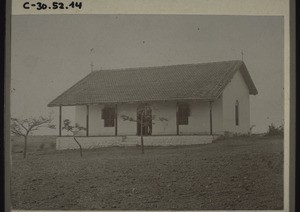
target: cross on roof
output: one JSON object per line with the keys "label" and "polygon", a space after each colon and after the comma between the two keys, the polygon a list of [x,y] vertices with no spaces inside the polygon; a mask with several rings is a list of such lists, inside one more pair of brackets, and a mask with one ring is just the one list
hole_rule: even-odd
{"label": "cross on roof", "polygon": [[243,62],[243,57],[244,53],[242,49],[241,51],[242,59]]}

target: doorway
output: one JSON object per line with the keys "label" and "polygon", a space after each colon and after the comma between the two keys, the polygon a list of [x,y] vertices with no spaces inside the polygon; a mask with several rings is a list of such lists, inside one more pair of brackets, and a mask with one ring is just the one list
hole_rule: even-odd
{"label": "doorway", "polygon": [[[152,111],[148,106],[146,110],[140,107],[139,106],[137,113],[137,135],[141,136],[141,129],[144,135],[146,136],[148,135],[152,135]],[[143,128],[142,130],[141,128],[141,122],[142,114],[145,114],[143,118]]]}

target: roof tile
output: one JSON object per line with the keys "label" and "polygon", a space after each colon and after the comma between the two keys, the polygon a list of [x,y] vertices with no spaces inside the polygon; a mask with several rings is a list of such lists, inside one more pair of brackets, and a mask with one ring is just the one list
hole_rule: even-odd
{"label": "roof tile", "polygon": [[134,102],[179,100],[198,99],[211,100],[215,99],[220,95],[235,73],[240,70],[249,89],[249,94],[258,94],[253,82],[243,61],[223,61],[221,62],[177,65],[153,67],[147,67],[107,70],[94,71],[81,80],[48,104],[48,106],[63,106],[87,104],[127,102]]}

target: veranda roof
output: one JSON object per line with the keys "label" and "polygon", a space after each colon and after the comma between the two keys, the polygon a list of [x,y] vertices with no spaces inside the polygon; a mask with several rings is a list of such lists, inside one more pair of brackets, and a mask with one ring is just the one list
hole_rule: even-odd
{"label": "veranda roof", "polygon": [[156,101],[163,101],[198,100],[213,100],[219,97],[219,96],[237,71],[240,71],[249,89],[249,94],[256,95],[258,92],[243,61],[235,60],[237,61],[227,61],[206,63],[177,65],[153,67],[146,67],[106,70],[94,71],[89,74],[70,88],[64,92],[48,104],[48,106],[69,106],[90,104],[107,103],[147,102]]}

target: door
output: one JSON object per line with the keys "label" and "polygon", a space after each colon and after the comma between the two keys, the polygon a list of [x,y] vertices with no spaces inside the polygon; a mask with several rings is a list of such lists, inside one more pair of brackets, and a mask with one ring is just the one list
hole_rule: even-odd
{"label": "door", "polygon": [[141,120],[142,114],[145,114],[143,118],[143,127],[142,132],[143,130],[143,135],[151,135],[152,133],[152,110],[148,108],[146,111],[143,109],[139,109],[137,113],[137,135],[141,135]]}

